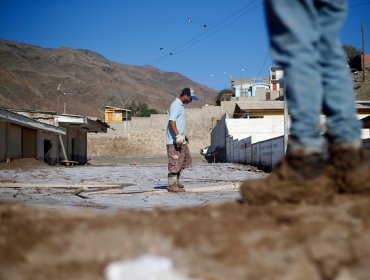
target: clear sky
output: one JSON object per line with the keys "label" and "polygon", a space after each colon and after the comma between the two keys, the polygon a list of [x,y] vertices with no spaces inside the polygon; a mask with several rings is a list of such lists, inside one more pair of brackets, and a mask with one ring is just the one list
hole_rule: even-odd
{"label": "clear sky", "polygon": [[[272,63],[269,50],[263,8],[263,0],[32,0],[0,0],[0,38],[26,43],[48,48],[66,47],[87,49],[98,52],[110,60],[131,65],[151,65],[165,71],[178,72],[201,84],[220,90],[229,87],[230,78],[267,76],[269,67]],[[362,0],[349,0],[350,12],[341,34],[342,42],[361,49],[361,23],[365,22],[365,50],[369,54],[370,44],[370,1]]]}

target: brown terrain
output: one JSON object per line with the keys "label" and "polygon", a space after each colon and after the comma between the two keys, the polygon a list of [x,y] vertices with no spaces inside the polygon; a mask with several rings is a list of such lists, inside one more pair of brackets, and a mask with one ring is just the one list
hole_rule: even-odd
{"label": "brown terrain", "polygon": [[98,53],[83,49],[61,48],[51,49],[10,41],[0,40],[0,107],[5,107],[36,110],[57,111],[58,107],[58,84],[62,84],[59,96],[59,112],[63,111],[63,103],[66,102],[66,113],[100,117],[104,116],[104,105],[123,107],[132,101],[148,103],[149,108],[157,109],[159,113],[164,113],[168,106],[184,87],[193,87],[201,101],[196,104],[191,104],[190,107],[199,107],[205,103],[212,104],[216,91],[205,86],[199,84],[178,73],[168,72],[149,66],[133,66],[110,61]]}
{"label": "brown terrain", "polygon": [[32,207],[13,204],[0,204],[0,279],[76,279],[85,280],[104,279],[104,270],[109,262],[119,260],[128,260],[146,254],[170,257],[173,261],[175,269],[193,279],[214,280],[230,279],[237,280],[254,279],[315,280],[368,280],[370,275],[370,196],[338,195],[333,203],[325,205],[311,205],[307,204],[254,206],[232,202],[220,204],[211,204],[202,207],[182,208],[171,210],[158,209],[151,211],[122,210],[114,213],[75,212]]}
{"label": "brown terrain", "polygon": [[[93,116],[103,118],[105,105],[124,107],[132,101],[146,103],[160,113],[164,113],[172,101],[179,93],[181,89],[187,86],[194,87],[201,101],[188,106],[193,107],[199,107],[205,103],[212,104],[217,91],[197,83],[178,73],[161,71],[160,69],[149,66],[135,66],[114,62],[95,52],[83,49],[61,48],[50,49],[12,41],[0,40],[0,107],[23,109],[53,111],[63,112],[63,103],[66,102],[66,113]],[[359,71],[353,75],[357,100],[370,100],[370,81],[368,71],[366,81],[362,82],[361,75]],[[58,84],[61,84],[61,89],[58,94]]]}
{"label": "brown terrain", "polygon": [[[22,199],[17,203],[0,202],[0,279],[56,279],[78,279],[83,280],[106,279],[105,272],[108,264],[114,261],[131,260],[144,255],[164,256],[171,259],[176,270],[188,279],[209,280],[231,279],[236,280],[276,279],[293,280],[368,280],[370,275],[370,193],[356,194],[336,194],[331,202],[302,203],[297,204],[283,203],[270,203],[263,206],[251,205],[233,200],[221,203],[209,203],[203,206],[172,208],[163,207],[146,210],[91,211],[87,204],[78,210],[52,209],[43,204],[46,196],[54,196],[49,192],[40,188],[30,197],[39,207],[22,204]],[[10,167],[20,171],[35,171],[34,177],[41,176],[30,159],[13,163]],[[176,199],[189,199],[189,193],[177,194]],[[162,194],[162,199],[171,199],[168,194]],[[15,202],[21,194],[15,193],[13,197]],[[10,183],[3,180],[3,185]],[[144,278],[144,280],[160,278]]]}

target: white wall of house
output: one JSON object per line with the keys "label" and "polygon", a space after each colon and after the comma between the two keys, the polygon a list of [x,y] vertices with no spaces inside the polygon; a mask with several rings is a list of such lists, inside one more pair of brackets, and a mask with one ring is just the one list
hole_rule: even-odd
{"label": "white wall of house", "polygon": [[284,137],[282,136],[277,137],[263,141],[251,144],[251,137],[239,140],[240,139],[234,139],[230,136],[227,137],[226,156],[226,161],[229,162],[247,164],[253,165],[266,170],[270,170],[284,155]]}
{"label": "white wall of house", "polygon": [[226,122],[225,124],[226,115],[224,115],[216,124],[214,128],[211,131],[211,144],[212,150],[214,150],[218,147],[225,147],[226,143]]}
{"label": "white wall of house", "polygon": [[250,83],[242,83],[241,85],[239,81],[239,84],[235,84],[233,87],[234,89],[235,97],[241,97],[250,96],[250,87],[253,85]]}
{"label": "white wall of house", "polygon": [[[217,149],[225,149],[225,154],[219,156],[218,160],[225,160],[229,161],[231,156],[237,148],[238,145],[250,145],[257,142],[283,135],[284,133],[284,117],[277,115],[271,115],[261,119],[232,119],[228,118],[224,115],[217,123],[211,132],[211,151],[215,151]],[[235,138],[236,139],[243,142],[234,143]],[[245,148],[250,149],[250,146]]]}
{"label": "white wall of house", "polygon": [[252,136],[251,142],[253,143],[280,136],[284,134],[284,120],[283,116],[272,116],[259,119],[226,119],[227,133],[235,139],[243,139],[247,137]]}
{"label": "white wall of house", "polygon": [[261,91],[265,92],[265,91],[270,89],[270,85],[268,84],[258,83],[251,85],[250,91],[248,96],[253,97],[257,95],[258,93],[259,92],[263,92]]}

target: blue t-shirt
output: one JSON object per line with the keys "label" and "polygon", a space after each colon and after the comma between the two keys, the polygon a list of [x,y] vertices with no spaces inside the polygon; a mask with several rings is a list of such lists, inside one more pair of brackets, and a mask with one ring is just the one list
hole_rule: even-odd
{"label": "blue t-shirt", "polygon": [[172,130],[169,124],[170,119],[171,120],[176,122],[176,126],[180,134],[184,135],[185,137],[185,129],[186,125],[185,116],[184,105],[179,98],[176,98],[172,103],[169,110],[168,115],[167,136],[167,144],[174,144],[176,139],[176,136]]}

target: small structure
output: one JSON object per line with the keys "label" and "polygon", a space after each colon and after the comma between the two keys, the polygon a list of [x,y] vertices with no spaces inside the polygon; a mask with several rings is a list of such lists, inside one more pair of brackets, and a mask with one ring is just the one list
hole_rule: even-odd
{"label": "small structure", "polygon": [[282,80],[284,76],[284,72],[282,67],[280,66],[271,66],[270,69],[269,73],[270,79],[270,89],[273,91],[278,91],[283,87]]}
{"label": "small structure", "polygon": [[249,119],[252,118],[263,118],[269,116],[271,117],[276,116],[281,117],[284,112],[284,106],[283,101],[254,101],[250,102],[236,102],[233,117],[234,119],[241,118],[245,118]]}
{"label": "small structure", "polygon": [[[23,116],[34,121],[35,122],[62,130],[65,134],[59,134],[57,139],[45,139],[40,147],[41,150],[45,151],[43,155],[35,158],[48,162],[50,164],[60,163],[85,164],[87,163],[87,132],[106,133],[109,126],[108,124],[98,119],[80,115],[60,114],[54,112],[50,112],[31,110],[7,109],[14,114]],[[16,158],[25,157],[18,154]],[[18,137],[14,135],[10,137],[15,139]]]}
{"label": "small structure", "polygon": [[105,106],[105,122],[122,122],[131,120],[131,110],[126,109],[122,108],[107,106]]}
{"label": "small structure", "polygon": [[231,80],[231,87],[234,93],[235,98],[246,97],[253,97],[255,96],[257,92],[262,90],[265,91],[270,89],[270,85],[268,79],[264,78],[242,78],[244,79],[239,79]]}
{"label": "small structure", "polygon": [[269,78],[252,78],[234,79],[230,81],[231,85],[231,89],[233,90],[236,100],[241,100],[245,98],[252,98],[258,100],[273,100],[279,98],[279,92],[283,87],[283,82],[284,72],[282,66],[271,66],[269,72]]}
{"label": "small structure", "polygon": [[354,68],[361,71],[365,69],[365,70],[369,70],[370,68],[370,54],[361,55],[363,54],[359,55],[356,55],[358,56],[354,57],[351,63],[352,68]]}
{"label": "small structure", "polygon": [[62,137],[66,137],[67,132],[65,128],[59,127],[41,122],[5,109],[0,109],[0,162],[8,161],[12,159],[27,158],[34,158],[38,160],[45,161],[50,164],[54,164],[58,161],[59,149],[59,141]]}
{"label": "small structure", "polygon": [[[234,102],[235,107],[232,114],[232,118],[228,118],[228,114],[224,114],[211,131],[211,153],[217,151],[216,161],[236,162],[249,164],[258,162],[259,165],[270,168],[272,164],[266,164],[267,160],[262,160],[263,156],[271,156],[271,151],[267,152],[266,147],[276,148],[279,152],[274,155],[273,160],[268,161],[274,164],[284,150],[284,111],[284,101],[250,101],[248,102]],[[365,101],[357,101],[356,107],[358,119],[362,119],[364,126],[362,130],[362,140],[370,138],[369,122],[370,110],[370,103]],[[227,102],[223,101],[221,107],[226,103],[234,104],[232,101]],[[320,121],[325,122],[325,117],[323,114]],[[260,143],[261,149],[256,147],[256,143]],[[289,128],[289,119],[285,121]]]}

